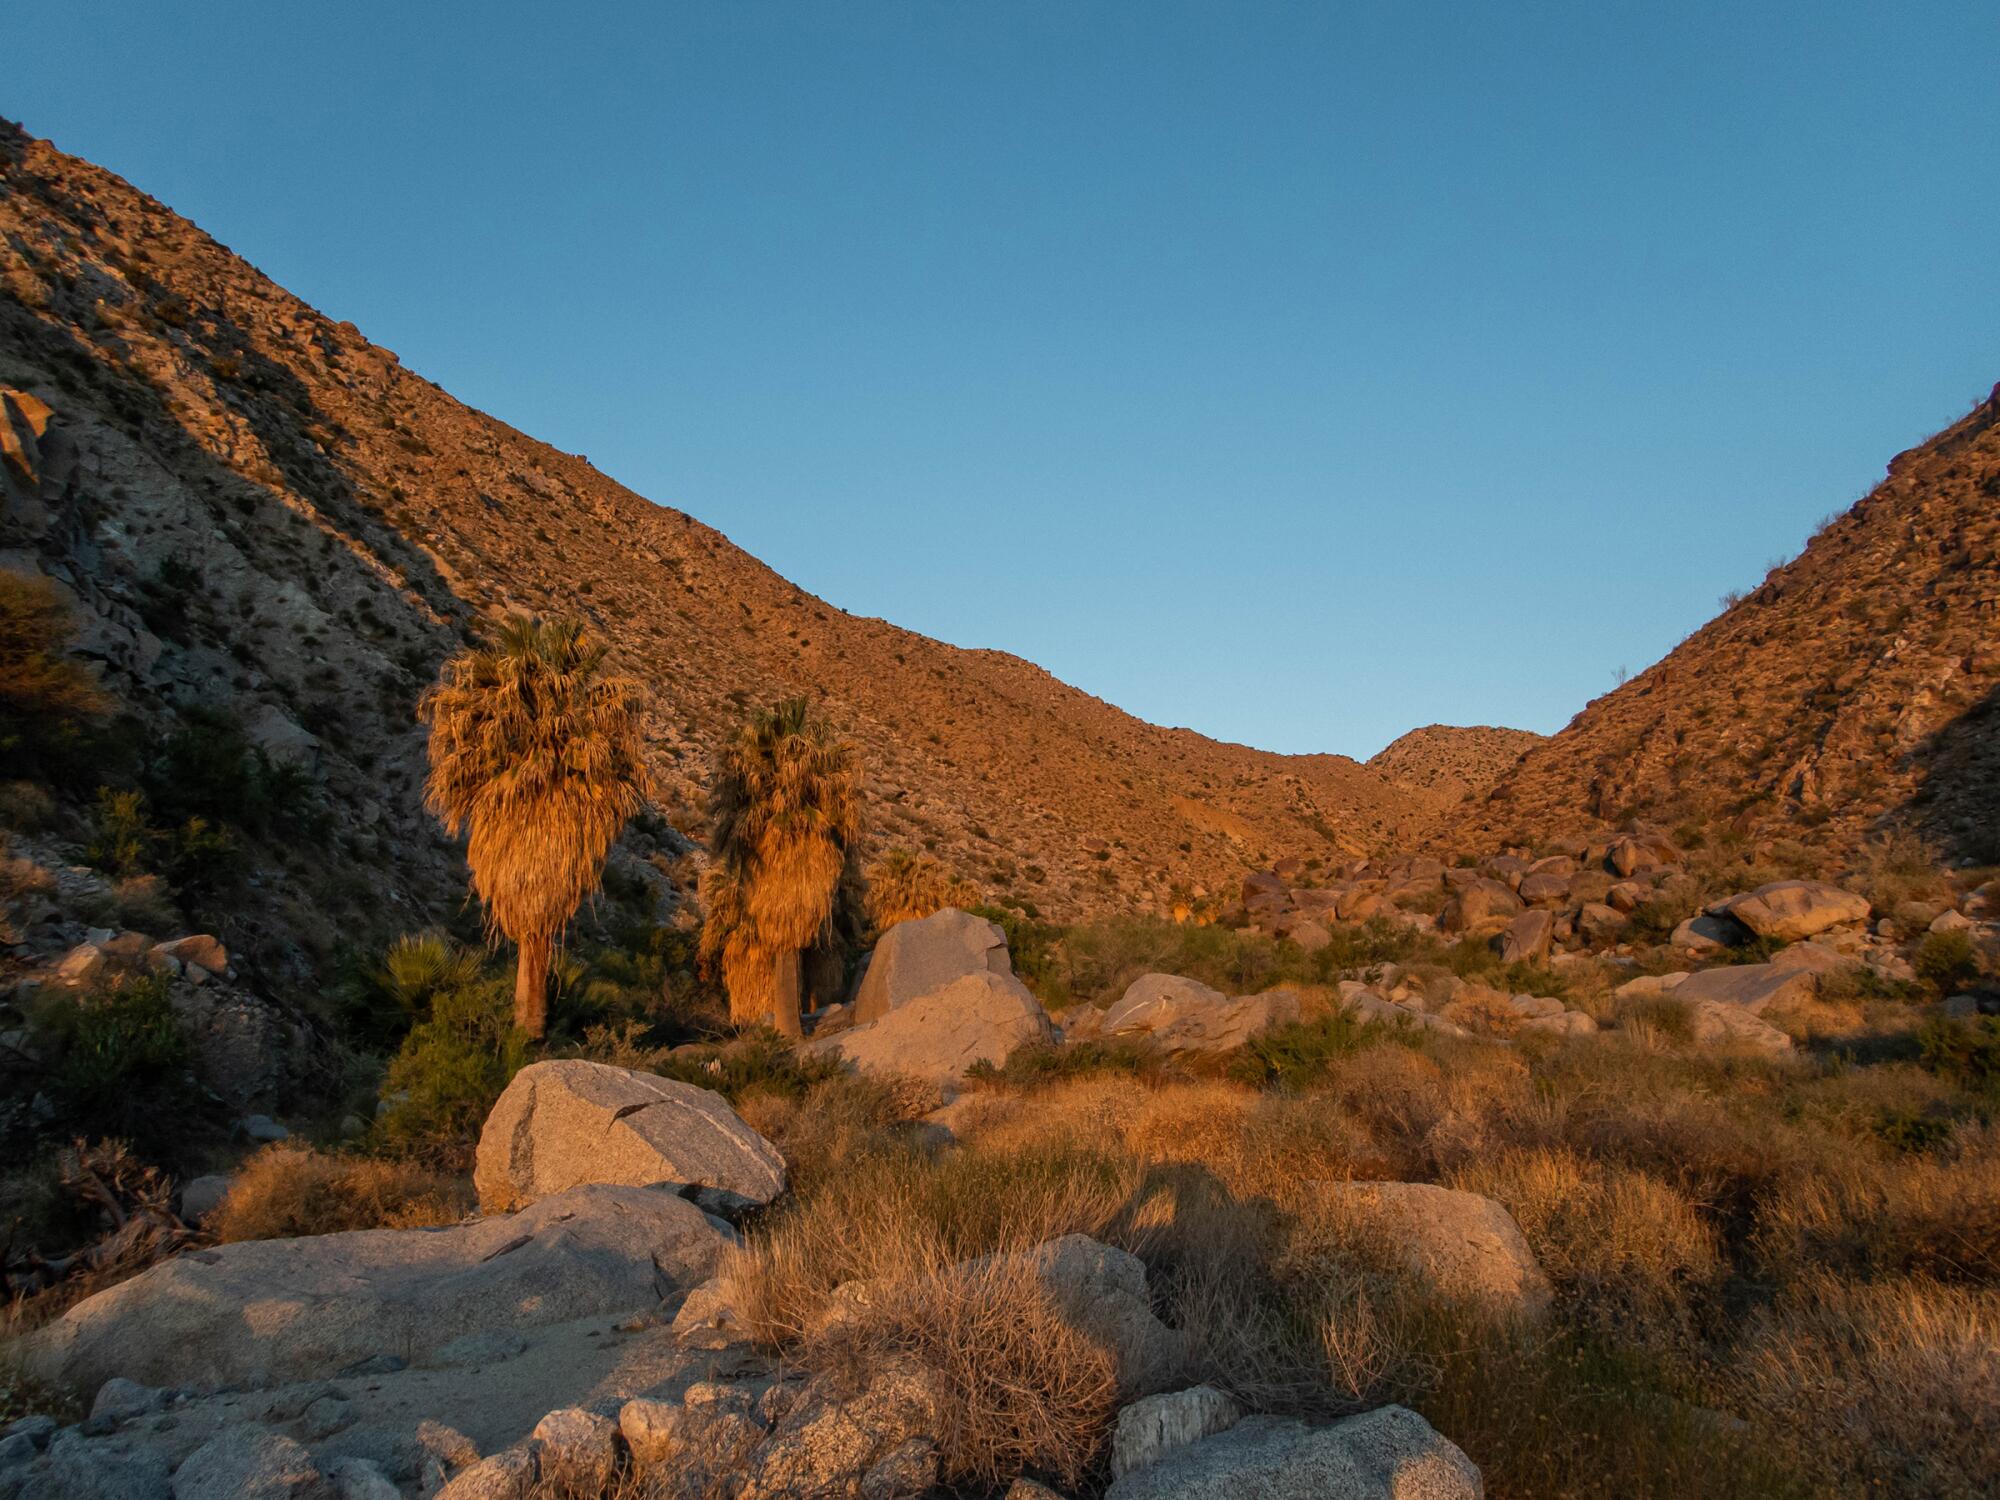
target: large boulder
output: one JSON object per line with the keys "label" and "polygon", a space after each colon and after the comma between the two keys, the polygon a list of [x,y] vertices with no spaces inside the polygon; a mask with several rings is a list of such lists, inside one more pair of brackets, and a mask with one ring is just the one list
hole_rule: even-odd
{"label": "large boulder", "polygon": [[1719,966],[1690,974],[1672,990],[1674,998],[1684,1002],[1713,1001],[1736,1006],[1756,1016],[1774,1004],[1811,998],[1817,991],[1818,976],[1809,970],[1770,964]]}
{"label": "large boulder", "polygon": [[1514,918],[1499,936],[1500,957],[1507,963],[1539,961],[1547,956],[1554,933],[1555,923],[1554,914],[1546,909],[1534,909]]}
{"label": "large boulder", "polygon": [[694,1085],[600,1063],[572,1059],[534,1063],[518,1072],[489,1113],[478,1142],[473,1182],[486,1212],[507,1211],[568,1188],[595,1183],[641,1186],[665,1182],[715,1189],[740,1203],[765,1205],[785,1189],[786,1163],[773,1146],[741,1120],[721,1095]]}
{"label": "large boulder", "polygon": [[1244,1414],[1231,1396],[1204,1384],[1190,1389],[1148,1396],[1121,1409],[1112,1440],[1111,1470],[1114,1478],[1147,1466],[1201,1439],[1232,1427]]}
{"label": "large boulder", "polygon": [[1697,956],[1713,955],[1742,943],[1748,935],[1745,929],[1732,918],[1701,913],[1677,923],[1669,939],[1670,947]]}
{"label": "large boulder", "polygon": [[1012,975],[981,972],[964,975],[935,993],[904,1003],[880,1019],[808,1044],[809,1051],[842,1057],[864,1072],[912,1077],[946,1085],[954,1084],[976,1063],[1000,1064],[1018,1046],[1051,1038],[1054,1030],[1037,998]]}
{"label": "large boulder", "polygon": [[934,1376],[912,1364],[892,1361],[869,1371],[857,1388],[827,1374],[813,1380],[792,1402],[769,1441],[756,1456],[738,1494],[740,1500],[793,1500],[814,1496],[891,1496],[921,1494],[935,1483],[938,1455],[935,1439],[943,1406]]}
{"label": "large boulder", "polygon": [[1553,1289],[1511,1214],[1497,1201],[1474,1193],[1427,1184],[1353,1181],[1317,1183],[1320,1203],[1328,1214],[1365,1248],[1383,1254],[1447,1300],[1475,1303],[1497,1313],[1524,1321],[1537,1321],[1547,1313]]}
{"label": "large boulder", "polygon": [[1483,1490],[1480,1473],[1470,1459],[1413,1411],[1391,1405],[1319,1429],[1285,1418],[1254,1416],[1119,1477],[1107,1491],[1107,1500],[1292,1500],[1318,1496],[1330,1500],[1480,1500]]}
{"label": "large boulder", "polygon": [[926,917],[894,924],[878,941],[854,1000],[854,1017],[860,1024],[879,1020],[901,1005],[936,992],[964,975],[977,973],[1012,974],[1011,964],[1004,934],[996,924],[961,910],[948,908]]}
{"label": "large boulder", "polygon": [[1295,991],[1279,990],[1256,996],[1231,998],[1195,980],[1175,975],[1147,974],[1134,981],[1106,1013],[1099,1028],[1100,1035],[1142,1036],[1170,1053],[1233,1051],[1271,1027],[1297,1021],[1301,1012],[1300,998]]}
{"label": "large boulder", "polygon": [[383,1353],[416,1363],[464,1335],[499,1326],[533,1328],[602,1313],[648,1309],[711,1275],[728,1233],[694,1205],[665,1190],[595,1184],[546,1197],[520,1212],[432,1230],[365,1230],[301,1238],[234,1243],[186,1253],[89,1298],[22,1342],[24,1361],[34,1374],[90,1393],[113,1376],[178,1387],[273,1383],[326,1377]]}
{"label": "large boulder", "polygon": [[1865,897],[1825,883],[1805,880],[1788,880],[1768,884],[1710,906],[1710,915],[1728,915],[1761,937],[1778,941],[1791,941],[1808,937],[1837,925],[1867,920],[1872,907]]}
{"label": "large boulder", "polygon": [[1440,925],[1445,931],[1475,936],[1490,936],[1503,929],[1524,910],[1523,902],[1507,884],[1488,878],[1478,878],[1461,885],[1440,915]]}
{"label": "large boulder", "polygon": [[1794,1047],[1788,1035],[1741,1006],[1708,999],[1698,999],[1687,1003],[1686,1010],[1690,1039],[1698,1045],[1751,1050],[1773,1056],[1789,1053]]}

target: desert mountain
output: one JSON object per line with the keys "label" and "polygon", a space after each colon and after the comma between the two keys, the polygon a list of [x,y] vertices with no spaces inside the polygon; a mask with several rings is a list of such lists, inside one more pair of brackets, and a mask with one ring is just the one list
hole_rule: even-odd
{"label": "desert mountain", "polygon": [[359,333],[305,305],[197,228],[119,178],[9,127],[0,139],[0,385],[15,390],[2,562],[51,575],[74,597],[89,653],[124,707],[154,726],[203,708],[232,714],[264,748],[313,770],[346,851],[375,866],[337,903],[306,868],[264,883],[267,906],[294,889],[293,924],[429,912],[461,891],[458,861],[420,810],[422,751],[411,709],[442,658],[498,611],[582,610],[651,692],[649,734],[673,823],[694,831],[711,749],[751,703],[810,693],[864,750],[873,844],[935,848],[997,896],[1059,914],[1158,901],[1173,883],[1221,885],[1277,851],[1332,860],[1404,841],[1445,798],[1334,755],[1280,756],[1144,723],[1005,653],[953,648],[811,597],[690,516],[649,502],[568,455],[461,404]]}
{"label": "desert mountain", "polygon": [[1838,852],[1891,825],[1908,826],[1961,858],[2000,859],[2000,398],[2000,387],[1962,419],[1890,461],[1886,478],[1853,508],[1825,523],[1803,550],[1651,668],[1586,707],[1564,730],[1528,750],[1478,809],[1440,822],[1438,839],[1472,847],[1574,829],[1581,813],[1607,823],[1635,816],[1657,823],[1733,821],[1742,829],[1778,833]]}
{"label": "desert mountain", "polygon": [[1438,796],[1450,804],[1487,793],[1530,747],[1541,742],[1543,737],[1530,731],[1490,726],[1463,727],[1433,724],[1405,733],[1368,760],[1365,764],[1393,783],[1419,793]]}

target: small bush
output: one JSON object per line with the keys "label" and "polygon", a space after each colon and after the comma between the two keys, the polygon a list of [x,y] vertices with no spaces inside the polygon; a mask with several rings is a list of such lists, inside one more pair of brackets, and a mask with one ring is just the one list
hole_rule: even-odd
{"label": "small bush", "polygon": [[152,1149],[171,1142],[188,1117],[186,1099],[191,1048],[186,1028],[171,1004],[165,976],[120,980],[78,996],[52,994],[33,1011],[32,1022],[40,1051],[54,1059],[47,1074],[49,1094],[63,1118],[86,1123],[95,1134],[125,1137]]}
{"label": "small bush", "polygon": [[1231,1076],[1254,1085],[1301,1089],[1320,1082],[1336,1062],[1370,1046],[1393,1041],[1421,1049],[1426,1034],[1414,1026],[1406,1030],[1374,1021],[1361,1021],[1347,1011],[1335,1010],[1319,1017],[1276,1027],[1252,1038],[1238,1054],[1230,1069]]}
{"label": "small bush", "polygon": [[472,1209],[469,1184],[408,1163],[329,1154],[287,1141],[268,1146],[247,1160],[232,1176],[229,1192],[204,1226],[222,1242],[307,1236],[370,1228],[414,1228],[456,1223]]}
{"label": "small bush", "polygon": [[398,1147],[430,1154],[448,1162],[465,1156],[485,1118],[509,1081],[528,1062],[530,1039],[512,1024],[512,994],[505,981],[483,981],[436,993],[427,1018],[412,1028],[386,1070],[381,1091],[389,1106],[377,1123],[383,1138]]}
{"label": "small bush", "polygon": [[1941,996],[1947,996],[1965,987],[1977,977],[1980,966],[1977,952],[1969,934],[1963,930],[1928,933],[1919,945],[1913,960],[1913,966],[1918,976]]}
{"label": "small bush", "polygon": [[1156,1077],[1166,1072],[1166,1061],[1156,1049],[1135,1041],[1114,1038],[1106,1040],[1082,1040],[1064,1045],[1049,1043],[1032,1043],[1016,1048],[999,1067],[981,1060],[966,1073],[967,1082],[980,1086],[1024,1090],[1095,1074],[1109,1073]]}
{"label": "small bush", "polygon": [[1987,1016],[1958,1020],[1940,1017],[1926,1023],[1917,1033],[1922,1065],[1934,1072],[1979,1090],[2000,1085],[2000,1017]]}

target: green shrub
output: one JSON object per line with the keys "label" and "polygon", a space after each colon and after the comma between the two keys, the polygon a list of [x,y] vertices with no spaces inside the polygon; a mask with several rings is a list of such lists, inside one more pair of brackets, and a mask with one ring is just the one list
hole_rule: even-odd
{"label": "green shrub", "polygon": [[1025,1089],[1094,1074],[1117,1073],[1139,1076],[1160,1076],[1167,1068],[1158,1050],[1132,1040],[1080,1040],[1067,1045],[1032,1043],[1017,1048],[998,1066],[980,1060],[965,1074],[969,1082],[990,1087]]}
{"label": "green shrub", "polygon": [[1368,1047],[1391,1041],[1422,1048],[1427,1034],[1417,1027],[1399,1028],[1377,1022],[1359,1020],[1346,1011],[1333,1011],[1322,1017],[1277,1027],[1251,1039],[1233,1061],[1230,1072],[1237,1080],[1254,1085],[1300,1089],[1322,1080],[1334,1063]]}
{"label": "green shrub", "polygon": [[1922,1065],[1933,1072],[1974,1088],[1989,1088],[2000,1084],[2000,1017],[1986,1016],[1957,1021],[1941,1017],[1928,1022],[1916,1033]]}
{"label": "green shrub", "polygon": [[87,1127],[96,1135],[125,1137],[146,1148],[171,1143],[186,1120],[190,1042],[185,1026],[169,1001],[166,976],[154,975],[105,985],[79,996],[56,995],[37,1007],[32,1020],[39,1050],[53,1060],[48,1071],[48,1093],[62,1118]]}
{"label": "green shrub", "polygon": [[485,1117],[509,1081],[529,1060],[530,1038],[512,1024],[512,987],[504,980],[485,980],[438,991],[431,999],[428,1017],[412,1027],[386,1071],[380,1092],[388,1104],[377,1123],[383,1137],[396,1146],[449,1159],[462,1156],[470,1148]]}
{"label": "green shrub", "polygon": [[1913,966],[1919,977],[1940,995],[1948,995],[1968,985],[1980,973],[1978,956],[1969,934],[1963,930],[1928,933],[1921,942],[1913,960]]}

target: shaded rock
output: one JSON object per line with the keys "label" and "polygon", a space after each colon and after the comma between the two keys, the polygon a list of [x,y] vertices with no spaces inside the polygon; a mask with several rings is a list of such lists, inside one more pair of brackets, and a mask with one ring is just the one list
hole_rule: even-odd
{"label": "shaded rock", "polygon": [[1106,1013],[1098,1029],[1101,1035],[1143,1036],[1170,1053],[1232,1051],[1273,1026],[1297,1021],[1301,1009],[1297,993],[1282,989],[1255,996],[1231,998],[1195,980],[1175,975],[1147,974],[1134,981]]}
{"label": "shaded rock", "polygon": [[113,1425],[156,1411],[166,1403],[167,1391],[115,1376],[100,1386],[91,1404],[90,1417],[94,1423]]}
{"label": "shaded rock", "polygon": [[1446,931],[1478,936],[1489,936],[1501,930],[1523,911],[1523,904],[1513,890],[1501,882],[1485,878],[1476,878],[1462,885],[1440,914],[1439,925]]}
{"label": "shaded rock", "polygon": [[322,1474],[303,1445],[281,1434],[243,1425],[226,1431],[194,1450],[174,1472],[172,1494],[179,1500],[334,1500],[333,1483]]}
{"label": "shaded rock", "polygon": [[1523,1020],[1519,1029],[1524,1032],[1545,1033],[1568,1036],[1594,1035],[1599,1029],[1595,1020],[1585,1012],[1564,1010],[1556,1014],[1528,1018]]}
{"label": "shaded rock", "polygon": [[1628,919],[1624,914],[1607,904],[1599,902],[1586,902],[1579,909],[1574,920],[1577,934],[1587,941],[1600,943],[1614,941],[1622,934]]}
{"label": "shaded rock", "polygon": [[1384,1254],[1447,1299],[1480,1303],[1495,1311],[1529,1320],[1540,1320],[1550,1307],[1551,1286],[1510,1213],[1497,1201],[1473,1193],[1420,1183],[1328,1182],[1315,1185],[1321,1203],[1371,1248]]}
{"label": "shaded rock", "polygon": [[1685,1002],[1714,1001],[1737,1006],[1757,1015],[1773,1004],[1812,998],[1817,988],[1817,976],[1808,970],[1781,967],[1775,964],[1721,966],[1692,973],[1673,990],[1674,997]]}
{"label": "shaded rock", "polygon": [[1479,1500],[1484,1490],[1478,1469],[1465,1454],[1407,1408],[1391,1405],[1319,1429],[1283,1418],[1251,1417],[1114,1481],[1106,1500],[1326,1500]]}
{"label": "shaded rock", "polygon": [[1746,941],[1749,932],[1732,918],[1704,913],[1685,919],[1674,928],[1669,940],[1671,947],[1698,956],[1712,955]]}
{"label": "shaded rock", "polygon": [[[19,1473],[25,1486],[16,1493],[31,1500],[123,1500],[181,1500],[172,1487],[167,1462],[158,1454],[145,1449],[131,1450],[85,1437],[74,1428],[55,1434],[43,1458]],[[1,1485],[12,1476],[0,1476]]]}
{"label": "shaded rock", "polygon": [[955,1083],[977,1062],[1000,1064],[1017,1046],[1051,1038],[1053,1031],[1047,1016],[1033,994],[1013,976],[983,972],[962,976],[938,992],[904,1003],[881,1019],[806,1045],[809,1052],[824,1052],[843,1057],[862,1071],[888,1075],[903,1075],[943,1084]]}
{"label": "shaded rock", "polygon": [[1865,921],[1871,913],[1870,903],[1860,895],[1817,881],[1789,880],[1767,884],[1745,894],[1736,895],[1708,908],[1711,915],[1728,915],[1759,936],[1780,941],[1798,940],[1844,923]]}
{"label": "shaded rock", "polygon": [[1212,1387],[1204,1385],[1181,1391],[1148,1396],[1121,1409],[1113,1436],[1111,1470],[1115,1478],[1144,1467],[1181,1448],[1234,1425],[1244,1415],[1235,1400]]}
{"label": "shaded rock", "polygon": [[174,959],[183,964],[192,964],[217,977],[225,976],[229,969],[229,960],[226,948],[216,937],[206,934],[198,934],[155,945],[152,949],[152,953]]}
{"label": "shaded rock", "polygon": [[1413,1005],[1400,1004],[1387,1000],[1356,981],[1342,981],[1339,987],[1343,1008],[1358,1019],[1396,1026],[1412,1026],[1463,1039],[1471,1034],[1466,1028],[1440,1014],[1429,1013]]}
{"label": "shaded rock", "polygon": [[523,1205],[549,1194],[592,1182],[637,1186],[665,1182],[719,1189],[748,1204],[767,1204],[785,1188],[785,1163],[777,1151],[739,1117],[720,1094],[682,1082],[590,1061],[560,1060],[534,1063],[517,1073],[488,1115],[477,1147],[474,1181],[484,1211],[495,1212]]}
{"label": "shaded rock", "polygon": [[1547,956],[1553,936],[1555,923],[1554,914],[1538,908],[1514,918],[1500,935],[1500,957],[1507,962],[1531,962]]}
{"label": "shaded rock", "polygon": [[901,1005],[939,991],[965,975],[978,973],[1013,974],[1004,934],[996,924],[961,910],[947,908],[924,918],[896,923],[878,941],[853,1002],[856,1022],[863,1024],[879,1020]]}
{"label": "shaded rock", "polygon": [[235,1243],[183,1254],[87,1299],[22,1342],[29,1370],[91,1392],[114,1375],[186,1386],[262,1384],[327,1376],[390,1347],[420,1359],[462,1335],[502,1323],[531,1327],[654,1304],[674,1289],[710,1276],[726,1237],[701,1210],[664,1191],[598,1185],[553,1195],[518,1213],[435,1230],[366,1230],[295,1239]]}
{"label": "shaded rock", "polygon": [[220,1174],[210,1174],[193,1179],[181,1189],[180,1216],[190,1224],[198,1225],[219,1206],[229,1190],[230,1177]]}
{"label": "shaded rock", "polygon": [[1691,1040],[1702,1046],[1740,1047],[1771,1055],[1789,1053],[1793,1047],[1790,1037],[1742,1006],[1702,998],[1687,1003],[1687,1013]]}
{"label": "shaded rock", "polygon": [[1569,876],[1548,872],[1540,872],[1524,875],[1517,891],[1520,899],[1533,905],[1545,903],[1557,904],[1567,900],[1570,889]]}

